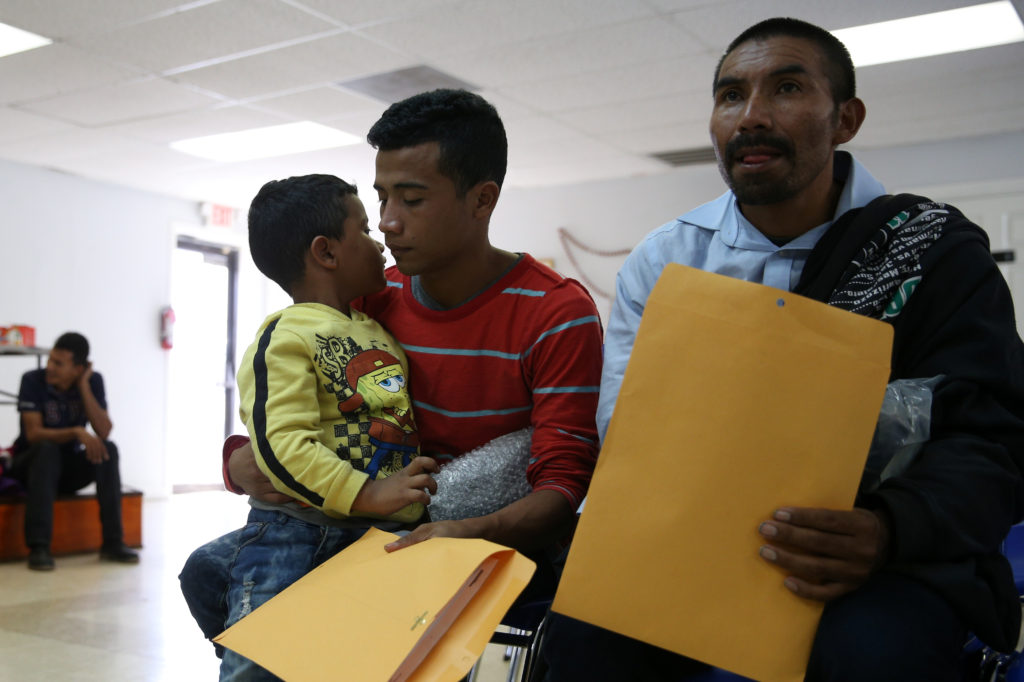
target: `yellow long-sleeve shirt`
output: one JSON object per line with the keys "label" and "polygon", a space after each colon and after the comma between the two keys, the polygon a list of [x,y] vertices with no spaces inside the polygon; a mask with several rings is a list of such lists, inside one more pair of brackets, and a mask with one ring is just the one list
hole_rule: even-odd
{"label": "yellow long-sleeve shirt", "polygon": [[[378,323],[355,309],[349,316],[322,304],[305,303],[292,305],[267,317],[244,356],[237,377],[240,393],[240,414],[248,429],[258,465],[278,490],[301,500],[338,519],[350,516],[352,503],[367,478],[386,476],[404,467],[418,452],[419,442],[406,383],[409,368],[402,349]],[[423,505],[412,504],[386,518],[393,521],[413,522],[422,515]]]}

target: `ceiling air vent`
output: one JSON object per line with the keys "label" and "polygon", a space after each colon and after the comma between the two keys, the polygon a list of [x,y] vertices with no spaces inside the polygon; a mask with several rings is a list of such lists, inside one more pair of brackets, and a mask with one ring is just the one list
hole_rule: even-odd
{"label": "ceiling air vent", "polygon": [[652,157],[657,159],[674,167],[713,163],[717,163],[714,147],[708,147],[674,150],[650,154]]}
{"label": "ceiling air vent", "polygon": [[477,90],[477,87],[428,66],[416,66],[395,71],[339,82],[339,86],[390,104],[422,92],[443,88],[456,89]]}

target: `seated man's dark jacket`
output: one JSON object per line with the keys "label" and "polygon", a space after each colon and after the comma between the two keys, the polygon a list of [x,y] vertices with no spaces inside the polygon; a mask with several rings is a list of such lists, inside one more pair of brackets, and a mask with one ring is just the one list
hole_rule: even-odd
{"label": "seated man's dark jacket", "polygon": [[888,521],[892,535],[885,569],[911,575],[943,595],[980,639],[1005,652],[1016,644],[1022,613],[1010,566],[999,550],[1011,525],[1022,520],[1024,496],[1024,348],[1017,332],[1010,292],[991,255],[986,234],[954,208],[909,195],[881,198],[840,218],[823,237],[810,256],[795,292],[859,313],[883,319],[895,328],[890,380],[944,376],[934,390],[930,438],[906,472],[885,480],[873,491],[863,486],[856,505],[879,510]]}

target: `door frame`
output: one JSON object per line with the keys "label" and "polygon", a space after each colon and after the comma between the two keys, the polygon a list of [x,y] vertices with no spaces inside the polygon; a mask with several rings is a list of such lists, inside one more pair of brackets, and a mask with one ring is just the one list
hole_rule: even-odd
{"label": "door frame", "polygon": [[187,235],[177,235],[176,248],[203,253],[205,260],[222,262],[228,269],[227,341],[225,351],[224,378],[225,395],[224,434],[225,439],[232,434],[234,425],[235,405],[235,357],[237,345],[237,327],[239,272],[239,256],[238,249],[231,246],[206,242]]}

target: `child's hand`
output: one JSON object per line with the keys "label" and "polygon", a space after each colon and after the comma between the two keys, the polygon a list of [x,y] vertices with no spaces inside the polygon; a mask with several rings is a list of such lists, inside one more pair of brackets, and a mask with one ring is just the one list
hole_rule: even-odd
{"label": "child's hand", "polygon": [[387,516],[396,512],[413,503],[430,504],[430,495],[437,492],[437,484],[429,474],[439,472],[439,466],[432,458],[420,456],[414,459],[408,466],[384,479],[366,481],[353,502],[351,509],[352,514],[367,514],[379,516]]}

